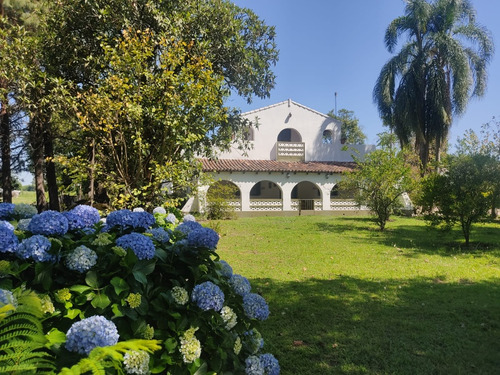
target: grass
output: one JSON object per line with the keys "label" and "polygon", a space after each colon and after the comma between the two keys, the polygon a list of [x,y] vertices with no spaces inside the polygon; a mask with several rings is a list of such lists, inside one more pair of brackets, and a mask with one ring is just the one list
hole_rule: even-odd
{"label": "grass", "polygon": [[12,203],[17,204],[22,204],[20,203],[27,204],[35,204],[36,202],[36,193],[33,191],[21,191],[20,195],[17,197],[13,198]]}
{"label": "grass", "polygon": [[446,233],[427,227],[422,220],[410,218],[398,218],[389,223],[386,233],[379,232],[369,218],[355,217],[301,216],[247,218],[214,223],[221,234],[218,251],[221,257],[232,265],[234,271],[249,278],[255,290],[262,294],[270,305],[271,317],[261,325],[261,330],[266,342],[265,350],[275,354],[280,361],[283,375],[330,374],[499,374],[500,365],[500,223],[476,224],[471,237],[472,247],[465,249],[459,229]]}

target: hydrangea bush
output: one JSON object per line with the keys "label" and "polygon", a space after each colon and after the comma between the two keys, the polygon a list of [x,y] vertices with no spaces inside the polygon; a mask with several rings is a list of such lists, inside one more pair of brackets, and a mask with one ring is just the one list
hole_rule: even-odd
{"label": "hydrangea bush", "polygon": [[269,318],[269,308],[263,297],[252,292],[250,282],[243,276],[234,274],[231,266],[217,255],[216,248],[219,237],[215,231],[204,227],[190,215],[184,218],[157,208],[153,214],[143,211],[118,210],[111,213],[103,221],[96,210],[87,206],[78,206],[70,211],[62,213],[51,211],[22,217],[13,213],[29,210],[0,205],[0,214],[4,220],[20,220],[14,227],[0,224],[0,305],[13,304],[17,291],[33,290],[39,297],[46,315],[41,319],[49,348],[59,370],[66,369],[102,347],[112,347],[135,340],[157,340],[161,347],[155,353],[132,349],[112,358],[119,363],[106,368],[106,373],[145,374],[152,373],[173,374],[219,374],[278,375],[280,370],[276,357],[264,351],[264,341],[258,330],[260,321]]}

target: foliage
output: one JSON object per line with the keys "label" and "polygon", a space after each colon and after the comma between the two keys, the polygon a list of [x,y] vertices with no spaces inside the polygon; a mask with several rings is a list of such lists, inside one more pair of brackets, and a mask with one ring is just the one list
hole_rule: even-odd
{"label": "foliage", "polygon": [[341,122],[341,142],[347,144],[363,144],[366,138],[366,136],[359,125],[359,119],[355,117],[354,112],[350,110],[344,109],[340,109],[336,115],[333,111],[329,111],[328,115]]}
{"label": "foliage", "polygon": [[231,219],[234,215],[234,208],[231,204],[231,201],[238,198],[236,194],[240,191],[238,189],[234,184],[221,181],[218,181],[212,184],[207,193],[207,218],[211,220],[224,219]]}
{"label": "foliage", "polygon": [[[156,221],[154,215],[141,211],[118,210],[110,213],[103,224],[90,207],[78,206],[69,213],[57,213],[50,211],[35,215],[28,226],[41,236],[18,227],[14,232],[3,226],[0,246],[1,270],[0,287],[10,290],[26,288],[44,297],[46,307],[42,319],[43,332],[47,334],[47,347],[54,356],[56,368],[66,374],[90,371],[96,374],[122,373],[123,367],[144,368],[146,359],[145,351],[149,352],[149,370],[153,373],[187,374],[224,372],[241,373],[245,371],[245,360],[253,355],[261,359],[261,341],[255,344],[257,333],[251,334],[269,314],[267,303],[249,287],[244,289],[234,286],[227,272],[222,272],[222,264],[215,250],[219,237],[217,233],[186,216],[180,225],[175,218],[158,209],[155,215],[163,220]],[[19,246],[15,249],[11,245],[13,235],[19,240]],[[96,345],[112,345],[107,347],[93,349]],[[269,363],[268,355],[261,360]],[[49,220],[39,220],[44,214]],[[88,223],[84,227],[73,223]],[[120,342],[115,345],[118,332]]]}
{"label": "foliage", "polygon": [[22,372],[28,374],[30,373],[45,374],[53,373],[55,369],[53,362],[53,357],[45,347],[47,340],[44,333],[41,321],[43,314],[43,309],[42,302],[39,296],[32,292],[16,289],[14,292],[14,304],[4,304],[0,301],[0,371],[2,374]]}
{"label": "foliage", "polygon": [[[131,3],[116,0],[105,2],[95,0],[84,2],[71,0],[55,6],[48,15],[44,38],[43,58],[48,71],[71,82],[80,111],[78,124],[70,121],[72,142],[58,145],[58,158],[69,193],[75,194],[71,186],[81,186],[92,201],[98,188],[109,198],[112,207],[131,207],[156,205],[155,198],[166,191],[164,182],[172,183],[175,191],[167,196],[173,201],[189,188],[199,171],[193,155],[208,155],[216,147],[227,148],[234,138],[242,140],[247,121],[239,117],[239,110],[223,105],[231,90],[251,101],[252,97],[267,97],[274,84],[274,75],[271,70],[277,59],[273,28],[266,25],[250,10],[239,8],[227,0],[154,2],[142,0]],[[242,141],[239,146],[245,149],[246,143]],[[82,149],[81,142],[90,146]]]}
{"label": "foliage", "polygon": [[459,155],[482,155],[485,159],[484,174],[488,187],[490,202],[491,217],[496,219],[496,210],[500,204],[500,122],[493,118],[490,122],[482,125],[481,131],[479,137],[471,128],[466,132],[463,138],[459,138],[456,153]]}
{"label": "foliage", "polygon": [[194,159],[196,155],[210,154],[217,143],[217,137],[207,137],[208,133],[213,133],[227,121],[228,113],[221,101],[222,77],[215,74],[205,56],[195,54],[192,45],[164,35],[156,35],[149,31],[134,31],[129,29],[123,32],[123,37],[116,46],[103,45],[104,59],[109,67],[109,72],[97,82],[97,89],[89,91],[80,96],[80,126],[89,139],[100,139],[95,145],[95,164],[84,163],[82,173],[95,167],[94,172],[105,188],[114,207],[127,207],[146,206],[145,202],[152,204],[166,194],[166,188],[161,188],[164,181],[170,181],[176,186],[184,186],[199,172]]}
{"label": "foliage", "polygon": [[428,164],[430,148],[434,144],[436,161],[439,162],[441,150],[446,143],[448,135],[454,116],[459,115],[465,111],[469,98],[483,96],[486,86],[487,66],[493,54],[494,48],[491,36],[487,30],[476,22],[474,8],[469,0],[409,0],[405,8],[405,15],[397,18],[390,23],[385,34],[385,44],[389,52],[393,53],[398,45],[398,38],[407,33],[408,39],[397,54],[388,61],[382,68],[373,92],[373,96],[384,124],[390,127],[398,137],[402,146],[412,143],[421,161],[424,173]]}
{"label": "foliage", "polygon": [[415,188],[416,184],[416,177],[407,161],[407,152],[385,147],[374,151],[366,156],[364,160],[358,160],[358,168],[352,172],[347,173],[343,181],[344,186],[355,191],[355,201],[360,205],[365,205],[374,213],[376,222],[381,230],[384,230],[386,224],[394,210],[401,206],[400,199],[405,192],[409,192]]}
{"label": "foliage", "polygon": [[430,175],[424,180],[420,202],[426,215],[426,219],[433,225],[443,223],[449,227],[459,221],[464,237],[468,247],[472,224],[486,216],[489,206],[488,199],[489,191],[487,182],[488,178],[488,158],[482,155],[464,155],[452,157],[445,173]]}

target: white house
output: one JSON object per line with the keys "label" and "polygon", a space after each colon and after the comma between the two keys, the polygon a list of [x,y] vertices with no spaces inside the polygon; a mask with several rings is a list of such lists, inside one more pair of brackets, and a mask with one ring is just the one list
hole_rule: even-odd
{"label": "white house", "polygon": [[[216,181],[225,184],[234,184],[237,192],[232,203],[236,211],[244,212],[273,211],[291,212],[301,210],[329,211],[342,210],[358,210],[353,201],[342,197],[336,187],[341,178],[343,172],[350,170],[355,166],[351,154],[356,153],[361,156],[373,150],[375,146],[363,145],[346,145],[342,143],[340,123],[332,118],[289,99],[282,102],[242,114],[242,116],[257,124],[248,129],[248,139],[252,147],[245,154],[235,146],[228,152],[220,154],[217,160],[202,160],[204,172],[211,174]],[[183,210],[188,211],[204,211],[206,194],[211,187],[201,186],[197,196],[190,199]]]}

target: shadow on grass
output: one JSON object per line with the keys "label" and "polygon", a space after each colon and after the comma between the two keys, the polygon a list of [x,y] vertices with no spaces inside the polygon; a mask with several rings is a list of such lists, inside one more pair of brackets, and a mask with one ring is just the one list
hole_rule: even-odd
{"label": "shadow on grass", "polygon": [[262,324],[262,332],[266,340],[265,350],[274,353],[280,361],[283,375],[336,374],[497,374],[500,367],[500,279],[489,282],[472,283],[466,280],[456,283],[448,283],[435,279],[391,280],[382,282],[362,280],[345,276],[330,280],[312,279],[300,282],[280,282],[270,279],[252,279],[252,285],[268,300],[272,316]]}
{"label": "shadow on grass", "polygon": [[[466,248],[461,230],[457,227],[447,231],[426,225],[423,221],[417,225],[406,222],[407,218],[398,218],[397,222],[389,223],[385,231],[380,231],[372,218],[342,217],[333,222],[322,222],[316,223],[316,230],[324,232],[328,232],[338,235],[346,234],[358,231],[359,238],[353,237],[352,241],[364,242],[368,239],[388,246],[413,250],[412,254],[407,252],[404,256],[411,256],[420,253],[430,254],[453,255],[460,253],[471,253],[489,251],[493,251],[500,256],[500,225],[493,223],[486,225],[479,223],[473,226],[470,246]],[[417,219],[407,219],[413,221]]]}

